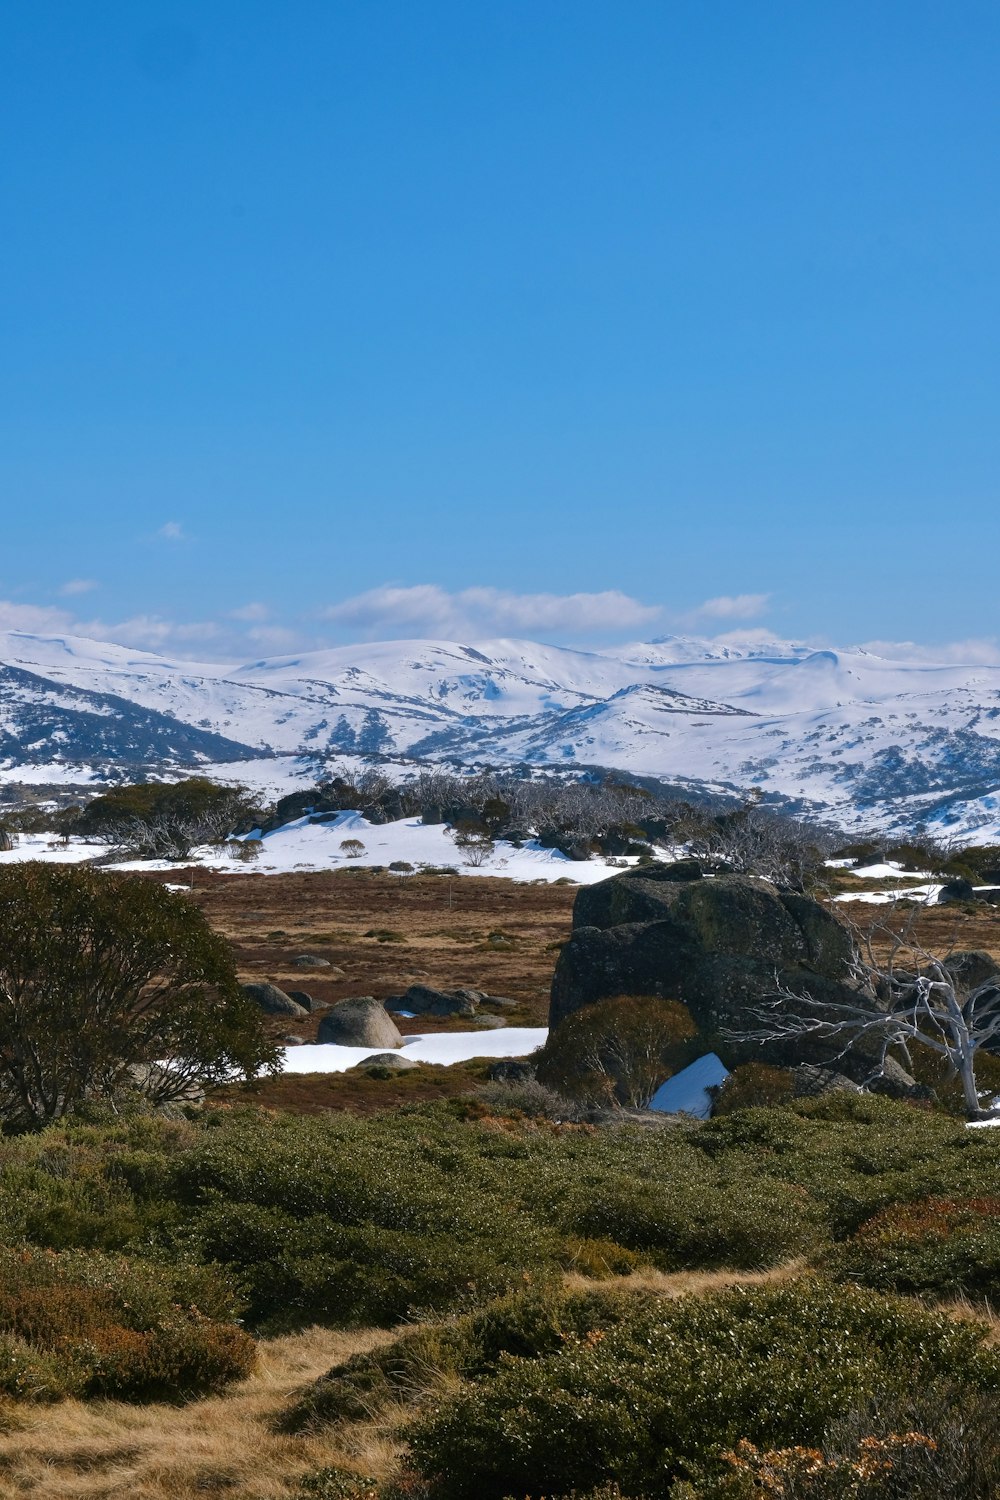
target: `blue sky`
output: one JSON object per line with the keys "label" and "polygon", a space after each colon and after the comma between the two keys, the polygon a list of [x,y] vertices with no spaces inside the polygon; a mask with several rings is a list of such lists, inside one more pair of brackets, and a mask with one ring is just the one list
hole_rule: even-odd
{"label": "blue sky", "polygon": [[0,626],[84,630],[184,654],[242,656],[369,636],[513,634],[594,642],[688,630],[825,639],[948,641],[994,636],[1000,457],[1000,12],[995,4],[800,0],[534,0],[493,5],[437,0],[143,0],[40,0],[3,7],[0,85]]}

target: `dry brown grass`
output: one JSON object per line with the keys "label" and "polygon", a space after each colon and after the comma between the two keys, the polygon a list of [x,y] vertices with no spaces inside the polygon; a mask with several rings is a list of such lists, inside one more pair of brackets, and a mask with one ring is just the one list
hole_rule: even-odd
{"label": "dry brown grass", "polygon": [[597,1281],[575,1272],[567,1272],[564,1278],[565,1284],[574,1291],[615,1288],[636,1292],[650,1292],[659,1296],[676,1297],[691,1295],[705,1295],[737,1285],[746,1286],[778,1283],[803,1273],[808,1268],[805,1259],[797,1259],[761,1272],[719,1270],[662,1272],[650,1267],[638,1269],[627,1275],[607,1277]]}
{"label": "dry brown grass", "polygon": [[[0,1496],[39,1500],[213,1500],[292,1500],[302,1475],[328,1464],[380,1479],[396,1471],[404,1446],[398,1434],[414,1412],[404,1405],[381,1408],[373,1420],[293,1436],[275,1431],[275,1420],[296,1392],[354,1354],[369,1352],[398,1336],[378,1329],[343,1332],[317,1329],[261,1343],[257,1373],[227,1394],[179,1406],[67,1401],[51,1406],[0,1408]],[[667,1273],[649,1269],[596,1282],[578,1273],[567,1273],[564,1283],[574,1290],[615,1288],[672,1297],[708,1294],[735,1286],[776,1284],[806,1272],[808,1262],[798,1259],[759,1273],[720,1270]],[[990,1308],[959,1298],[940,1305],[952,1318],[981,1320],[992,1326],[991,1342],[1000,1342],[1000,1319]],[[442,1394],[441,1372],[429,1372],[428,1389]],[[427,1392],[413,1391],[417,1401]]]}
{"label": "dry brown grass", "polygon": [[0,1435],[0,1495],[46,1500],[195,1500],[239,1496],[241,1500],[284,1500],[295,1493],[300,1475],[324,1464],[338,1464],[363,1474],[383,1475],[393,1468],[400,1444],[393,1434],[394,1414],[388,1413],[376,1423],[347,1425],[334,1436],[283,1436],[272,1431],[273,1420],[292,1392],[350,1356],[392,1340],[393,1334],[372,1330],[345,1333],[318,1329],[262,1343],[257,1373],[227,1394],[179,1406],[68,1401],[52,1406],[5,1408]]}

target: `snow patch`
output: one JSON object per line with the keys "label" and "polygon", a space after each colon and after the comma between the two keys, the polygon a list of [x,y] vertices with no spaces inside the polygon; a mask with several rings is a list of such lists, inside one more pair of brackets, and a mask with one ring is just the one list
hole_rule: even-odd
{"label": "snow patch", "polygon": [[[404,1038],[403,1054],[414,1061],[448,1066],[478,1058],[501,1058],[524,1057],[543,1046],[548,1035],[547,1028],[512,1028],[491,1030],[421,1034]],[[306,1044],[282,1048],[282,1071],[288,1073],[332,1073],[343,1072],[370,1057],[385,1051],[385,1047],[375,1048],[349,1047],[332,1044]]]}

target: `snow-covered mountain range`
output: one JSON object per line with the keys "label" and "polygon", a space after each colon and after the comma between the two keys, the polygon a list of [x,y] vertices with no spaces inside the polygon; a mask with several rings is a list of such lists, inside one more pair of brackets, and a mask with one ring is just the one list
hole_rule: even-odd
{"label": "snow-covered mountain range", "polygon": [[508,640],[466,644],[415,640],[346,647],[231,666],[176,660],[83,638],[0,633],[0,773],[5,781],[72,782],[176,770],[194,765],[277,785],[284,778],[315,775],[317,760],[377,754],[398,762],[611,768],[730,793],[756,785],[800,808],[852,827],[928,825],[981,839],[1000,836],[1000,666],[880,657],[859,649],[831,651],[784,643],[726,645],[680,637],[592,652]]}

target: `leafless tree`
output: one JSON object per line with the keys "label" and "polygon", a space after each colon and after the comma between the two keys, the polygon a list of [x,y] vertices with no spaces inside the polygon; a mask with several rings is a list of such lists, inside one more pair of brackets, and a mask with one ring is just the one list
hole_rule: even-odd
{"label": "leafless tree", "polygon": [[461,829],[455,833],[455,845],[461,850],[464,863],[472,868],[480,868],[487,864],[495,851],[494,841],[488,833]]}
{"label": "leafless tree", "polygon": [[[968,1118],[979,1118],[992,1112],[983,1112],[975,1073],[978,1051],[1000,1041],[1000,978],[990,977],[962,992],[950,956],[931,953],[916,939],[914,911],[901,932],[879,922],[865,934],[854,928],[857,947],[851,977],[858,1000],[819,1000],[807,992],[794,993],[777,982],[772,998],[748,1012],[748,1025],[725,1033],[730,1040],[761,1043],[812,1039],[844,1044],[830,1061],[841,1060],[861,1042],[875,1043],[869,1082],[883,1075],[890,1048],[899,1047],[909,1059],[911,1046],[925,1047],[943,1059],[960,1082]],[[879,958],[874,945],[878,936],[888,948],[888,958]]]}
{"label": "leafless tree", "polygon": [[761,805],[761,794],[755,791],[738,807],[723,814],[701,820],[689,833],[687,843],[690,853],[700,857],[721,859],[737,873],[756,875],[782,887],[800,889],[815,883],[825,857],[837,843],[834,835]]}

